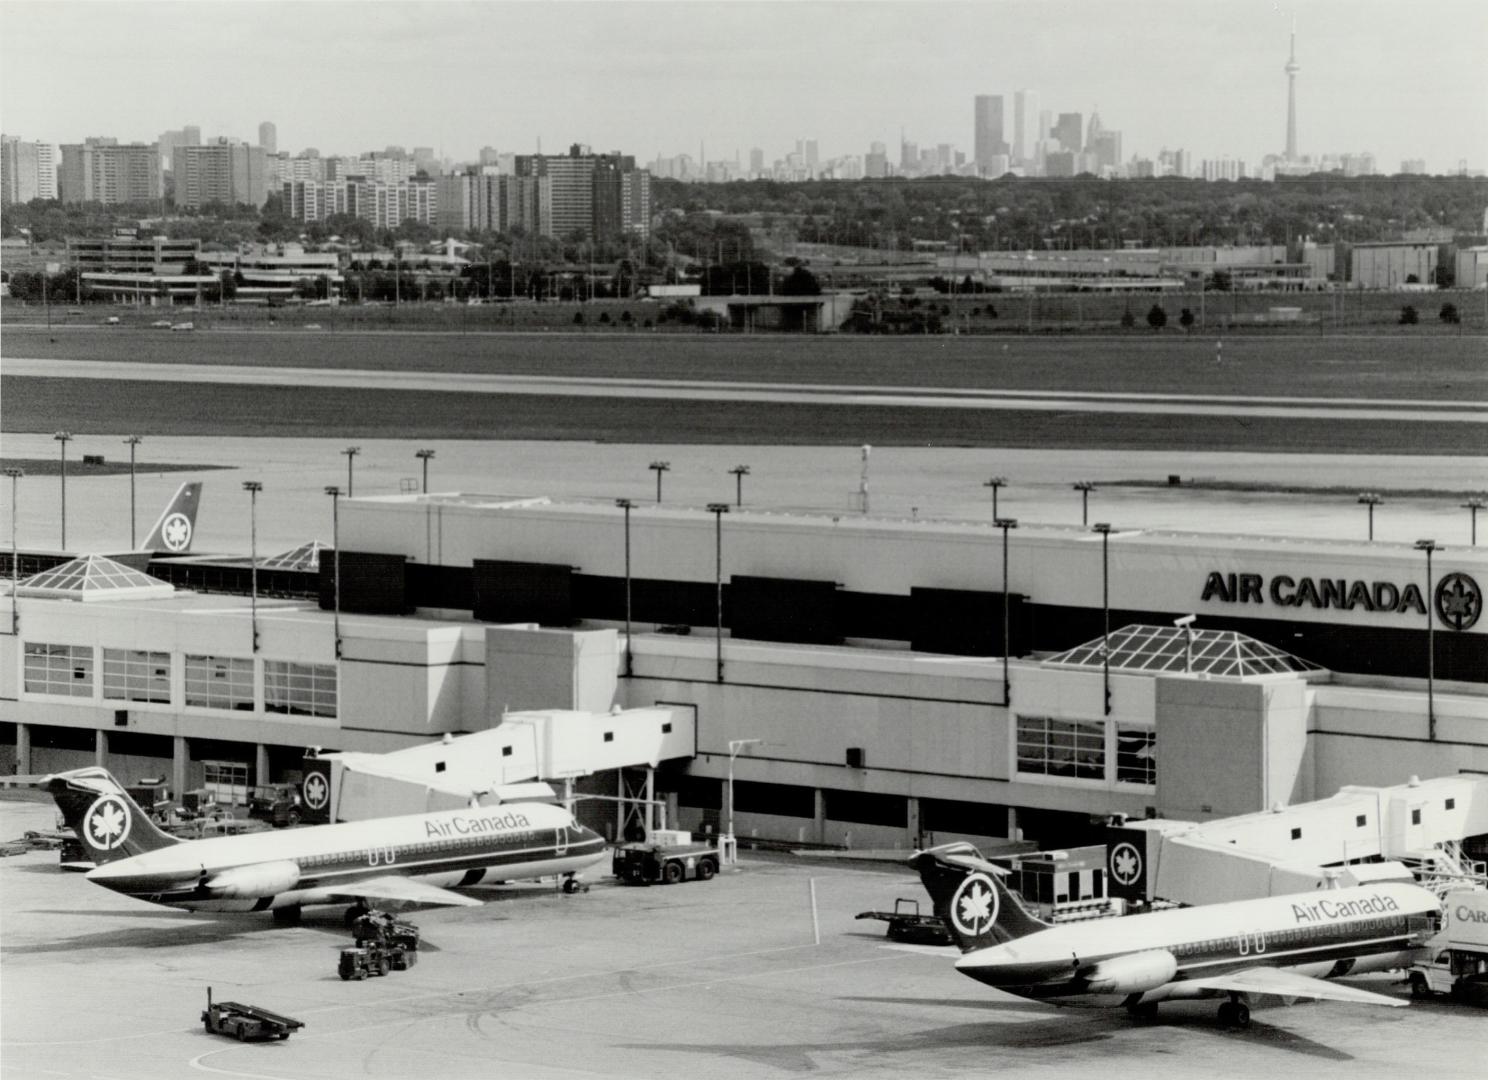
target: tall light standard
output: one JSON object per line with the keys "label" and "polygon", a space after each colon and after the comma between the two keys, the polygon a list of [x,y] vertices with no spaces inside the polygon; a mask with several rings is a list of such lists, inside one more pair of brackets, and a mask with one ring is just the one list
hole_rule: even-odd
{"label": "tall light standard", "polygon": [[428,474],[429,462],[436,454],[435,450],[426,448],[416,451],[415,457],[421,460],[422,466],[422,493],[427,494],[428,490]]}
{"label": "tall light standard", "polygon": [[624,511],[624,569],[625,591],[625,677],[633,677],[632,622],[632,586],[630,517],[633,504],[629,498],[618,498],[615,504]]}
{"label": "tall light standard", "polygon": [[136,548],[136,447],[142,441],[142,437],[137,435],[129,435],[123,442],[129,446],[130,460],[130,495],[131,549]]}
{"label": "tall light standard", "polygon": [[1074,483],[1071,488],[1082,493],[1082,526],[1088,525],[1088,501],[1089,493],[1096,488],[1094,482],[1086,480]]}
{"label": "tall light standard", "polygon": [[1471,546],[1476,547],[1476,518],[1478,510],[1482,509],[1488,504],[1483,497],[1473,496],[1460,506],[1469,510],[1471,517]]}
{"label": "tall light standard", "polygon": [[742,481],[743,477],[750,474],[750,467],[740,463],[728,472],[736,477],[736,506],[742,506]]}
{"label": "tall light standard", "polygon": [[656,502],[659,504],[662,500],[662,475],[671,468],[669,461],[659,460],[651,462],[648,468],[656,472]]}
{"label": "tall light standard", "polygon": [[1196,615],[1190,614],[1173,620],[1174,626],[1182,629],[1185,635],[1185,665],[1184,670],[1187,674],[1192,672],[1192,655],[1194,635],[1193,626],[1196,620]]}
{"label": "tall light standard", "polygon": [[11,479],[12,495],[12,525],[11,530],[12,552],[11,566],[12,588],[11,592],[12,602],[12,636],[19,636],[19,622],[17,602],[18,572],[18,551],[16,526],[18,509],[17,496],[18,479],[25,475],[24,470],[18,467],[5,467],[2,473]]}
{"label": "tall light standard", "polygon": [[354,459],[361,451],[360,446],[349,446],[339,452],[347,457],[348,466],[348,480],[346,494],[348,498],[352,498],[354,493],[353,470],[353,463]]}
{"label": "tall light standard", "polygon": [[716,654],[716,681],[721,684],[724,680],[724,665],[722,647],[723,609],[721,524],[722,516],[729,511],[728,503],[715,503],[707,504],[707,510],[715,515],[715,574],[716,596],[715,606]]}
{"label": "tall light standard", "polygon": [[250,517],[251,539],[250,558],[252,651],[256,654],[259,650],[260,640],[256,616],[257,588],[256,525],[256,496],[262,489],[262,483],[258,481],[243,481],[242,488],[250,494]]}
{"label": "tall light standard", "polygon": [[763,740],[758,738],[734,739],[728,742],[729,756],[729,762],[727,778],[727,835],[731,840],[734,835],[734,761],[740,751],[746,747],[763,744]]}
{"label": "tall light standard", "polygon": [[74,437],[67,431],[59,431],[54,434],[54,440],[60,442],[60,460],[61,520],[61,549],[65,551],[67,547],[66,529],[67,521],[66,487],[67,471],[66,444]]}
{"label": "tall light standard", "polygon": [[1419,539],[1414,545],[1416,549],[1424,552],[1426,556],[1427,586],[1424,598],[1426,609],[1428,628],[1428,741],[1435,741],[1436,725],[1434,710],[1434,604],[1432,570],[1432,555],[1434,551],[1441,550],[1433,539]]}
{"label": "tall light standard", "polygon": [[1368,509],[1368,541],[1374,541],[1374,511],[1376,506],[1382,504],[1384,500],[1378,493],[1370,492],[1361,492],[1356,500],[1358,504],[1366,505]]}
{"label": "tall light standard", "polygon": [[1014,518],[996,518],[993,525],[1002,530],[1002,563],[1003,623],[1003,683],[1004,695],[1003,704],[1005,708],[1010,708],[1010,676],[1009,669],[1010,647],[1010,632],[1008,560],[1009,531],[1018,527],[1018,520]]}
{"label": "tall light standard", "polygon": [[1102,551],[1102,597],[1103,619],[1103,640],[1102,651],[1104,698],[1104,715],[1111,715],[1111,694],[1109,676],[1109,566],[1108,552],[1111,524],[1102,522],[1092,526],[1093,530],[1101,535]]}
{"label": "tall light standard", "polygon": [[1007,476],[995,476],[986,481],[982,486],[992,489],[992,508],[994,523],[998,520],[999,516],[998,511],[998,494],[1001,487],[1007,485],[1008,481]]}
{"label": "tall light standard", "polygon": [[325,487],[325,493],[332,498],[333,519],[333,620],[335,647],[335,655],[338,660],[342,657],[342,639],[339,620],[340,607],[339,546],[339,522],[338,505],[341,492],[339,486],[331,485]]}

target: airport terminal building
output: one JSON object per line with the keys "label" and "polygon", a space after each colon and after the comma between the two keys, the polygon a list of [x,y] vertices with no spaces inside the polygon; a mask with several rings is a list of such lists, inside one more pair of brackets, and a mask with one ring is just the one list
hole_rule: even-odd
{"label": "airport terminal building", "polygon": [[694,724],[695,756],[657,763],[656,786],[685,828],[721,827],[730,774],[738,835],[873,848],[1016,835],[1050,845],[1079,842],[1107,814],[1204,821],[1327,796],[1348,784],[1398,785],[1408,777],[1488,772],[1488,623],[1480,619],[1488,555],[1467,547],[1426,552],[1409,546],[942,521],[432,493],[345,500],[337,554],[315,549],[260,568],[256,603],[247,559],[153,558],[143,574],[97,560],[20,583],[12,633],[0,637],[0,737],[17,772],[39,772],[104,761],[120,774],[165,774],[176,792],[200,785],[205,762],[241,762],[259,783],[297,778],[306,747],[377,752],[493,727],[513,710],[666,707]]}

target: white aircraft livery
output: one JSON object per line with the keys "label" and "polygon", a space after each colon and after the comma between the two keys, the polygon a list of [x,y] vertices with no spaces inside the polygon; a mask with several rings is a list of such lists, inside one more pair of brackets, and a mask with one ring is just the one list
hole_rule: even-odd
{"label": "white aircraft livery", "polygon": [[354,910],[369,907],[372,901],[478,906],[481,902],[447,888],[557,875],[569,886],[574,875],[605,857],[605,839],[575,821],[568,809],[543,803],[510,804],[185,841],[161,832],[105,769],[90,767],[47,776],[39,785],[52,794],[64,817],[95,864],[86,878],[115,891],[151,903],[197,911],[272,911],[279,921],[294,922],[303,906],[349,902]]}
{"label": "white aircraft livery", "polygon": [[142,551],[165,551],[174,554],[183,554],[189,552],[194,538],[194,530],[197,513],[200,504],[201,482],[193,481],[181,484],[147,536]]}
{"label": "white aircraft livery", "polygon": [[1218,1019],[1227,1026],[1249,1026],[1248,996],[1265,994],[1397,1006],[1407,1001],[1325,981],[1334,977],[1407,967],[1440,925],[1440,903],[1433,893],[1412,884],[1388,883],[1168,910],[1118,918],[1052,925],[1030,914],[1000,879],[1006,871],[983,859],[972,845],[957,842],[917,853],[911,861],[963,954],[955,967],[970,977],[1014,995],[1055,1004],[1109,1007],[1124,1005],[1137,1017],[1151,1019],[1163,1000],[1223,997]]}

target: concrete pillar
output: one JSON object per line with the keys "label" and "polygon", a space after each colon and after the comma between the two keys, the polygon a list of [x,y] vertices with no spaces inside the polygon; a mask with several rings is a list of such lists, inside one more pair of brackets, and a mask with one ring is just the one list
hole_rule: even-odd
{"label": "concrete pillar", "polygon": [[648,839],[654,830],[659,827],[656,822],[656,816],[654,802],[655,793],[654,788],[654,769],[647,765],[645,775],[645,805],[644,826]]}
{"label": "concrete pillar", "polygon": [[15,773],[24,775],[32,773],[31,760],[31,734],[29,724],[18,722],[16,726],[15,765]]}
{"label": "concrete pillar", "polygon": [[188,742],[185,736],[174,736],[173,745],[172,782],[172,796],[178,803],[182,798],[187,787],[189,756]]}
{"label": "concrete pillar", "polygon": [[917,797],[907,797],[906,802],[906,822],[907,846],[913,850],[921,847],[920,803]]}
{"label": "concrete pillar", "polygon": [[1018,826],[1017,808],[1010,805],[1007,809],[1007,838],[1010,840],[1019,840]]}
{"label": "concrete pillar", "polygon": [[826,818],[825,797],[822,789],[816,788],[814,792],[814,811],[815,843],[825,843],[826,837],[825,824]]}
{"label": "concrete pillar", "polygon": [[270,764],[268,750],[266,744],[258,743],[255,747],[255,766],[256,784],[260,786],[266,786],[271,783],[270,772]]}
{"label": "concrete pillar", "polygon": [[[109,740],[109,734],[107,730],[99,729],[95,731],[95,765],[102,768],[107,768],[108,764]],[[126,777],[125,782],[129,782]]]}

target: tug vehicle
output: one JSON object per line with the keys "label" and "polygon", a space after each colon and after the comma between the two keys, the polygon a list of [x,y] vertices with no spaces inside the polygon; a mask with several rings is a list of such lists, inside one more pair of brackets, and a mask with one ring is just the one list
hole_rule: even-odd
{"label": "tug vehicle", "polygon": [[612,859],[613,874],[623,883],[648,885],[653,883],[672,884],[691,879],[705,882],[716,876],[721,862],[720,848],[715,844],[693,842],[691,833],[678,830],[654,830],[646,840],[616,845]]}

